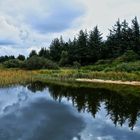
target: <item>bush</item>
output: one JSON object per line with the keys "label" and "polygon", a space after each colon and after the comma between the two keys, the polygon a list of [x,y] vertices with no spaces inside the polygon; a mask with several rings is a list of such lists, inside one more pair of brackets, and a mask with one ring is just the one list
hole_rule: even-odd
{"label": "bush", "polygon": [[45,63],[44,67],[48,69],[59,69],[59,66],[57,64],[50,60],[49,59],[45,59]]}
{"label": "bush", "polygon": [[25,61],[25,68],[30,69],[28,70],[39,69],[44,69],[42,68],[51,69],[58,69],[58,65],[53,62],[50,60],[44,58],[42,57],[34,56]]}
{"label": "bush", "polygon": [[106,67],[104,71],[115,71],[119,72],[117,71],[122,72],[133,72],[140,71],[140,61],[135,61],[137,62],[132,62],[126,63],[126,62],[119,64],[114,67],[107,68]]}
{"label": "bush", "polygon": [[131,50],[129,50],[123,54],[123,55],[119,57],[114,61],[119,62],[132,62],[140,59],[139,55],[133,51]]}
{"label": "bush", "polygon": [[9,60],[3,63],[6,68],[21,68],[23,65],[23,61],[21,61],[17,59],[12,59],[10,60]]}
{"label": "bush", "polygon": [[24,61],[25,60],[25,56],[24,55],[20,55],[16,58],[19,60]]}
{"label": "bush", "polygon": [[112,63],[112,60],[99,60],[95,63],[96,65],[103,64],[108,64]]}
{"label": "bush", "polygon": [[79,69],[81,66],[82,65],[78,62],[77,61],[73,62],[73,64],[74,68]]}

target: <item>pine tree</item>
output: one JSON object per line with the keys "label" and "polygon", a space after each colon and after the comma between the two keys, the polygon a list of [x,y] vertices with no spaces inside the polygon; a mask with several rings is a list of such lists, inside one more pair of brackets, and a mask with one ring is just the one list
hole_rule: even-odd
{"label": "pine tree", "polygon": [[37,56],[37,54],[36,50],[32,50],[29,55],[29,59],[30,58],[34,56]]}
{"label": "pine tree", "polygon": [[106,46],[108,47],[108,57],[115,58],[121,55],[122,53],[123,55],[122,46],[122,26],[120,22],[120,21],[119,19],[113,27],[113,30],[110,30],[110,32],[109,36],[107,36]]}
{"label": "pine tree", "polygon": [[140,53],[140,27],[136,16],[132,21],[132,25],[133,39],[134,42],[133,43],[133,48],[135,52]]}
{"label": "pine tree", "polygon": [[50,46],[50,55],[52,60],[56,62],[59,62],[61,57],[62,50],[59,39],[57,38],[53,40]]}
{"label": "pine tree", "polygon": [[41,50],[40,50],[38,55],[41,57],[43,57],[49,59],[50,59],[50,54],[49,50],[48,50],[45,48],[41,48]]}
{"label": "pine tree", "polygon": [[97,60],[101,58],[101,52],[103,43],[102,40],[102,35],[98,29],[98,27],[96,26],[93,31],[91,31],[89,35],[88,46],[88,52],[90,60],[88,60],[92,63],[96,62]]}
{"label": "pine tree", "polygon": [[86,31],[81,30],[79,33],[79,35],[77,41],[77,48],[76,46],[77,52],[77,60],[80,64],[85,65],[88,61],[88,54],[87,45],[88,39],[88,35]]}

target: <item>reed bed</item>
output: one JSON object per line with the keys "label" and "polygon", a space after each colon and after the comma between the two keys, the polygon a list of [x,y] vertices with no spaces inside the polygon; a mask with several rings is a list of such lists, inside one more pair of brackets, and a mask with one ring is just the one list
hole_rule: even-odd
{"label": "reed bed", "polygon": [[17,69],[1,69],[0,72],[0,87],[11,85],[20,84],[22,84],[33,81],[34,78],[33,78],[36,72],[34,71],[17,70],[15,70]]}
{"label": "reed bed", "polygon": [[137,73],[120,72],[100,72],[84,70],[67,69],[63,69],[59,70],[44,70],[38,71],[38,78],[45,79],[45,78],[47,79],[66,81],[70,80],[74,80],[78,78],[93,79],[97,79],[110,80],[114,80],[131,81],[140,81],[140,73],[137,72]]}
{"label": "reed bed", "polygon": [[69,69],[51,70],[47,70],[29,71],[17,69],[0,69],[0,87],[5,86],[11,85],[28,83],[34,81],[38,80],[41,81],[59,81],[61,82],[74,81],[77,79],[81,78],[88,79],[96,79],[109,80],[113,80],[132,81],[140,81],[140,73],[136,73],[118,72],[99,72],[87,70],[77,69]]}

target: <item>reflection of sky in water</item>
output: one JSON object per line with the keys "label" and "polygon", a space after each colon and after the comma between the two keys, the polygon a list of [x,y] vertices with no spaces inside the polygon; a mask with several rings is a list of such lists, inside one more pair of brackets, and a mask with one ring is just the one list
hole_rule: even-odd
{"label": "reflection of sky in water", "polygon": [[104,106],[102,103],[101,111],[98,112],[96,116],[96,119],[93,119],[93,117],[86,113],[86,114],[84,113],[82,114],[85,119],[86,124],[86,128],[83,130],[81,134],[82,140],[139,140],[140,138],[140,133],[139,129],[140,124],[136,126],[138,126],[138,131],[136,128],[135,131],[131,131],[128,127],[126,122],[123,127],[116,126],[116,128],[110,119],[108,118],[110,117],[106,117],[106,112],[104,108]]}
{"label": "reflection of sky in water", "polygon": [[65,97],[61,103],[54,101],[50,95],[47,87],[43,92],[39,92],[33,93],[24,87],[20,86],[21,87],[15,87],[0,89],[0,140],[59,140],[140,140],[140,125],[138,121],[134,131],[132,131],[128,128],[126,123],[123,127],[116,126],[116,128],[111,120],[106,116],[106,112],[104,108],[104,104],[101,105],[101,109],[96,115],[96,120],[91,115],[87,113],[78,114],[76,108],[72,107],[71,102],[67,102]]}

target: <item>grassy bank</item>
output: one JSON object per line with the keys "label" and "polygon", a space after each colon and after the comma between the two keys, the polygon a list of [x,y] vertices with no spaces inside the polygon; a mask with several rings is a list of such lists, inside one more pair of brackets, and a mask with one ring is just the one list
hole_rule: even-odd
{"label": "grassy bank", "polygon": [[0,85],[6,85],[20,83],[24,83],[28,81],[40,80],[53,81],[59,81],[63,82],[70,81],[74,81],[78,78],[93,79],[113,80],[131,81],[140,81],[140,73],[138,72],[131,73],[125,72],[111,72],[97,71],[78,69],[80,70],[74,69],[68,69],[50,70],[43,70],[29,71],[17,69],[0,69]]}
{"label": "grassy bank", "polygon": [[135,95],[140,95],[140,87],[138,86],[134,86],[120,85],[100,83],[95,83],[79,82],[74,79],[79,78],[89,78],[108,79],[117,80],[115,79],[122,80],[136,80],[140,81],[140,78],[139,73],[124,73],[106,72],[108,73],[102,72],[97,72],[82,70],[70,69],[50,70],[44,70],[28,71],[16,69],[1,69],[0,72],[0,87],[9,86],[11,85],[24,84],[36,81],[40,81],[44,82],[48,84],[53,84],[65,86],[69,86],[79,88],[85,87],[88,88],[103,88],[118,92],[118,93],[131,94],[135,93]]}
{"label": "grassy bank", "polygon": [[41,70],[37,72],[36,78],[52,80],[65,81],[72,81],[78,78],[93,79],[97,79],[110,80],[114,80],[131,81],[140,81],[140,72],[129,73],[127,72],[113,72],[95,71],[79,69],[80,70],[72,69],[62,69],[58,70]]}
{"label": "grassy bank", "polygon": [[18,84],[22,84],[33,81],[34,78],[33,78],[36,72],[34,71],[29,71],[14,69],[0,69],[0,87],[12,85]]}

